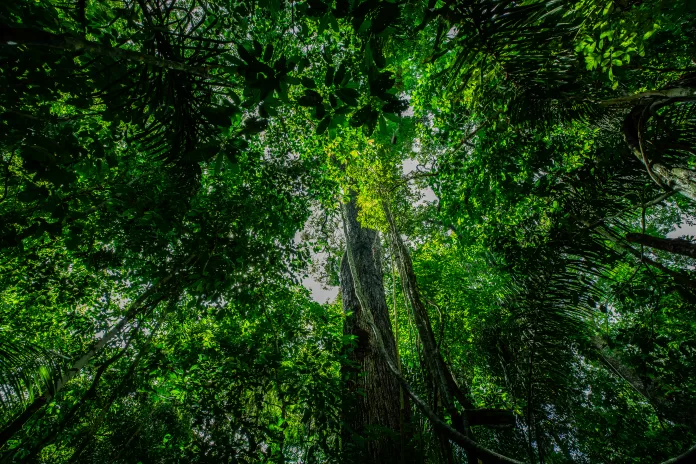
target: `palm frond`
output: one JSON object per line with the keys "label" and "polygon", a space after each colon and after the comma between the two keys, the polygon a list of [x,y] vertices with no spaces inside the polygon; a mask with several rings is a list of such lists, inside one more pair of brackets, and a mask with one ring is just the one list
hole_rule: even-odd
{"label": "palm frond", "polygon": [[45,391],[51,386],[56,375],[60,374],[60,366],[49,352],[37,345],[13,332],[10,328],[0,326],[0,408],[3,412],[14,411],[17,407],[26,405],[32,402],[36,394]]}

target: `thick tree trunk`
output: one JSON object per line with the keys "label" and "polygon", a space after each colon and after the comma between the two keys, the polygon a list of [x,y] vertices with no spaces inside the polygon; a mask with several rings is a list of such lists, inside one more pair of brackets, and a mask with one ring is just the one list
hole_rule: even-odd
{"label": "thick tree trunk", "polygon": [[[349,358],[356,366],[348,371],[352,393],[346,401],[345,418],[347,429],[344,435],[344,450],[350,462],[399,463],[406,457],[400,443],[402,425],[400,418],[402,414],[399,382],[390,371],[387,361],[381,353],[366,314],[359,301],[348,257],[344,255],[341,265],[341,287],[343,307],[347,315],[344,332],[356,336],[356,345]],[[344,205],[344,220],[347,233],[346,242],[355,264],[360,287],[383,341],[384,347],[392,360],[396,358],[396,348],[383,284],[380,254],[381,250],[376,231],[362,228],[357,220],[357,210],[354,199]],[[357,437],[364,437],[365,442]]]}
{"label": "thick tree trunk", "polygon": [[696,259],[696,243],[680,239],[676,239],[662,238],[640,233],[630,233],[626,235],[626,240],[631,243],[637,243],[649,247],[665,251],[671,253],[678,254]]}

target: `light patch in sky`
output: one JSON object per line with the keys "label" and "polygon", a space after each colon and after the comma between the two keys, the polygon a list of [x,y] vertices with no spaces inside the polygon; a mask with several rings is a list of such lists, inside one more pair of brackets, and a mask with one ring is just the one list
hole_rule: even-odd
{"label": "light patch in sky", "polygon": [[690,236],[696,236],[696,225],[683,224],[682,226],[677,228],[673,231],[667,234],[667,238],[676,238],[687,235]]}
{"label": "light patch in sky", "polygon": [[[418,205],[435,201],[437,197],[434,191],[429,187],[417,189],[421,197],[419,201],[416,204]],[[402,166],[404,176],[405,175],[417,170],[419,164],[417,160],[409,158],[403,161]]]}
{"label": "light patch in sky", "polygon": [[325,288],[323,284],[318,281],[311,276],[309,276],[302,280],[302,285],[309,290],[310,290],[312,299],[321,304],[333,301],[337,296],[339,291],[339,287],[332,287]]}
{"label": "light patch in sky", "polygon": [[[302,286],[309,290],[313,300],[321,304],[333,301],[337,296],[339,291],[339,287],[330,286],[326,287],[320,282],[314,278],[315,277],[311,275],[302,279]],[[321,253],[314,253],[314,251],[310,251],[310,259],[314,262],[320,261],[323,258]],[[296,245],[301,243],[303,240],[302,235],[302,231],[297,231],[293,240]]]}

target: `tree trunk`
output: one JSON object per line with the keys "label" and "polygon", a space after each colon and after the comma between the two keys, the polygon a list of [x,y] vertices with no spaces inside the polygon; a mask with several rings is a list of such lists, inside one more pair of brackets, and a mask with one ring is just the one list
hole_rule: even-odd
{"label": "tree trunk", "polygon": [[71,425],[77,414],[84,404],[96,396],[96,391],[102,376],[109,366],[119,359],[125,352],[131,341],[118,353],[105,362],[98,368],[91,385],[87,391],[82,396],[79,401],[72,406],[62,421],[58,424],[35,445],[23,459],[28,462],[33,461],[43,449],[44,447],[53,442],[54,439],[69,426]]}
{"label": "tree trunk", "polygon": [[82,454],[86,448],[90,445],[94,437],[101,425],[106,419],[109,411],[117,399],[122,396],[126,388],[134,375],[139,364],[142,359],[149,351],[150,345],[148,344],[140,350],[130,366],[128,370],[117,386],[111,394],[96,416],[94,421],[90,426],[84,438],[80,444],[75,450],[69,461],[70,464],[80,462]]}
{"label": "tree trunk", "polygon": [[[403,451],[400,444],[401,417],[400,386],[379,350],[357,295],[348,258],[345,254],[341,264],[341,290],[344,313],[348,314],[343,333],[356,336],[356,345],[349,358],[356,366],[349,370],[351,397],[347,401],[345,420],[350,438],[344,448],[352,462],[401,463]],[[347,233],[346,244],[352,254],[357,270],[357,279],[379,331],[382,335],[384,345],[391,359],[396,359],[396,348],[382,278],[381,251],[377,233],[373,230],[362,228],[357,220],[357,210],[354,199],[344,205],[344,220]],[[365,445],[360,445],[359,435],[366,439]]]}
{"label": "tree trunk", "polygon": [[677,239],[662,238],[640,233],[630,233],[626,235],[626,240],[631,243],[637,243],[649,247],[665,251],[670,253],[683,255],[692,258],[696,258],[696,244],[687,240]]}
{"label": "tree trunk", "polygon": [[[343,262],[348,264],[352,286],[347,282],[345,288],[348,294],[354,294],[356,298],[352,302],[353,308],[360,311],[360,320],[364,320],[369,331],[363,334],[363,340],[369,341],[368,348],[376,349],[376,353],[382,357],[379,361],[398,382],[404,391],[428,419],[435,430],[460,446],[469,453],[476,454],[484,464],[496,464],[500,463],[517,464],[523,464],[521,462],[505,456],[484,447],[455,429],[447,423],[416,394],[398,369],[396,361],[388,346],[394,344],[390,325],[388,312],[384,311],[380,319],[385,321],[391,337],[391,341],[386,340],[373,314],[372,304],[380,304],[371,297],[375,289],[364,288],[364,284],[371,283],[373,279],[366,279],[365,272],[376,272],[375,267],[366,266],[365,260],[370,261],[375,259],[371,248],[360,247],[356,249],[355,244],[369,245],[375,243],[368,240],[360,240],[362,230],[357,222],[357,213],[354,202],[344,205],[343,212],[343,223],[347,246]],[[386,310],[386,302],[382,288],[381,298]],[[388,458],[388,462],[393,462],[393,458]],[[362,265],[357,264],[361,259]],[[379,279],[379,286],[383,287]],[[379,323],[384,326],[384,321]]]}
{"label": "tree trunk", "polygon": [[[456,429],[466,436],[471,436],[471,428],[472,422],[469,416],[469,411],[474,409],[473,403],[467,391],[463,391],[457,384],[450,370],[442,356],[434,335],[427,310],[424,305],[417,286],[416,278],[409,252],[402,240],[388,205],[383,201],[383,209],[388,222],[395,254],[398,262],[398,266],[405,293],[411,306],[417,331],[424,350],[425,363],[427,368],[434,380],[445,410],[449,413]],[[476,414],[477,425],[490,425],[483,422],[487,419],[491,419],[494,426],[514,425],[515,421],[512,411],[498,410],[495,415],[487,414]],[[476,464],[479,458],[473,451],[467,451],[469,463]],[[454,402],[455,398],[465,409],[464,414],[459,414]]]}

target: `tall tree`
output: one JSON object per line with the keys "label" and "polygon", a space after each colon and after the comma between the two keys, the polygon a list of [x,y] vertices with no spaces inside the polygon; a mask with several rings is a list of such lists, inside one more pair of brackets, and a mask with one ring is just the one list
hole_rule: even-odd
{"label": "tall tree", "polygon": [[[348,400],[349,408],[345,412],[347,429],[346,452],[348,459],[370,462],[386,462],[401,463],[408,459],[408,453],[402,438],[408,427],[408,405],[400,394],[400,387],[378,347],[365,311],[370,311],[377,327],[382,335],[387,352],[393,360],[397,359],[397,350],[383,284],[381,246],[377,231],[362,227],[359,222],[355,194],[342,205],[347,250],[341,261],[340,273],[342,305],[347,315],[344,332],[355,338],[355,345],[349,360],[356,365],[350,369],[351,396]],[[356,285],[361,289],[365,300],[359,300],[356,293]],[[350,252],[355,267],[353,272],[347,257]],[[403,411],[407,411],[406,418]]]}

